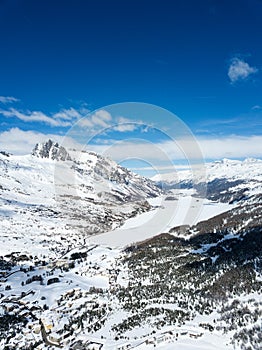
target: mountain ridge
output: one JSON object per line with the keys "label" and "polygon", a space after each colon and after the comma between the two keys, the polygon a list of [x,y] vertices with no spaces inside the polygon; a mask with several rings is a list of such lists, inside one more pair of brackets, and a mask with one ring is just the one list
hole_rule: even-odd
{"label": "mountain ridge", "polygon": [[[221,160],[216,160],[212,162],[207,162],[205,165],[206,168],[207,182],[211,181],[219,177],[220,178],[222,177],[226,179],[236,179],[240,178],[251,179],[255,177],[260,179],[262,182],[262,171],[261,173],[262,165],[262,159],[256,158],[247,158],[243,160],[237,160],[225,158]],[[158,174],[150,178],[154,181],[171,182],[175,181],[175,177],[173,173],[166,173],[162,174]],[[190,170],[183,170],[177,172],[179,182],[191,180],[192,175]],[[203,179],[195,177],[194,180],[195,182],[199,182]],[[256,166],[258,167],[257,172],[256,170]]]}
{"label": "mountain ridge", "polygon": [[55,142],[50,139],[49,140],[43,143],[37,143],[31,153],[34,156],[41,158],[48,158],[50,159],[59,161],[60,160],[64,161],[67,160],[72,160],[69,154],[66,149],[62,146],[59,145],[58,142]]}
{"label": "mountain ridge", "polygon": [[[95,233],[108,231],[122,225],[126,219],[142,212],[151,210],[147,198],[158,196],[161,192],[154,183],[118,165],[112,161],[94,153],[84,152],[68,151],[50,140],[46,143],[37,145],[31,155],[19,156],[0,154],[0,186],[2,209],[0,214],[4,219],[0,224],[3,234],[8,232],[7,227],[11,225],[15,231],[29,232],[33,235],[38,225],[45,227],[52,241],[52,233],[46,225],[45,220],[49,219],[51,229],[53,216],[54,222],[53,233],[61,231],[65,234],[71,229],[77,235],[87,236]],[[9,212],[9,219],[4,215]]]}

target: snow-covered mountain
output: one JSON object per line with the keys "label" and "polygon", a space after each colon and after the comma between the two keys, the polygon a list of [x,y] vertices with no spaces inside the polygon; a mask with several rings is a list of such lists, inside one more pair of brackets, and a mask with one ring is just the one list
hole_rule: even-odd
{"label": "snow-covered mountain", "polygon": [[171,173],[155,175],[152,179],[159,186],[167,189],[178,188],[194,188],[199,193],[204,194],[206,198],[213,200],[232,203],[251,196],[262,191],[262,160],[258,159],[248,158],[242,161],[225,159],[206,164],[206,171],[205,178],[194,176],[194,180],[191,170],[178,171],[175,175]]}
{"label": "snow-covered mountain", "polygon": [[51,140],[50,139],[45,143],[40,143],[36,144],[31,154],[40,158],[48,158],[54,160],[61,160],[63,161],[68,160],[72,160],[69,154],[65,148],[57,143],[55,143]]}
{"label": "snow-covered mountain", "polygon": [[[262,319],[262,194],[261,180],[262,170],[260,160],[233,161],[225,160],[207,165],[207,198],[202,202],[206,210],[211,207],[212,215],[202,216],[202,221],[192,225],[168,226],[168,230],[151,237],[152,223],[148,224],[144,217],[158,212],[157,220],[165,220],[165,210],[181,205],[177,213],[179,223],[187,208],[195,209],[201,202],[197,187],[193,184],[188,172],[181,173],[178,181],[174,181],[169,174],[165,185],[169,191],[159,198],[149,199],[161,193],[152,181],[134,174],[110,160],[93,153],[66,149],[51,141],[35,147],[30,156],[12,156],[4,152],[0,153],[1,204],[0,215],[0,348],[6,350],[45,350],[59,348],[67,350],[85,350],[92,349],[113,350],[127,349],[148,350],[159,349],[168,350],[175,349],[260,350],[262,337],[261,325]],[[102,245],[88,238],[92,234],[110,229],[109,235],[116,231],[120,234],[134,234],[136,222],[141,224],[141,232],[146,231],[143,241],[132,243],[120,249]],[[147,213],[138,214],[151,209],[147,201],[162,203]],[[120,230],[115,229],[128,219]],[[203,186],[200,179],[195,185]],[[215,205],[221,209],[214,210]]]}
{"label": "snow-covered mountain", "polygon": [[[253,158],[248,158],[242,161],[238,160],[225,159],[219,160],[214,162],[206,163],[206,179],[208,183],[216,179],[227,179],[228,181],[243,180],[253,180],[262,181],[262,160]],[[179,182],[192,180],[192,172],[189,170],[182,170],[178,171],[175,177],[173,173],[160,174],[155,175],[152,179],[154,181],[161,181],[171,183],[175,181],[176,176]],[[194,182],[201,182],[202,178],[196,179],[195,177]]]}
{"label": "snow-covered mountain", "polygon": [[[152,181],[135,174],[112,161],[97,154],[88,152],[80,152],[73,150],[67,150],[50,140],[45,143],[36,145],[31,155],[21,156],[16,156],[5,153],[0,153],[0,186],[1,196],[0,227],[2,235],[8,235],[10,230],[18,235],[26,235],[28,239],[35,239],[35,248],[45,240],[57,240],[64,234],[73,240],[75,235],[85,237],[93,233],[104,232],[119,226],[128,218],[150,209],[147,198],[158,196],[161,192]],[[65,241],[60,243],[65,246]]]}

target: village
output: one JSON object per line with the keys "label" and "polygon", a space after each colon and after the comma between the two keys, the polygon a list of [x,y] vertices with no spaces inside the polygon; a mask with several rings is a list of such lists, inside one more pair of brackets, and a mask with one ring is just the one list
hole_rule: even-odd
{"label": "village", "polygon": [[[122,254],[118,251],[114,251],[110,248],[104,248],[94,245],[87,248],[74,249],[62,257],[49,262],[46,260],[40,261],[37,257],[31,258],[14,253],[4,257],[5,264],[2,264],[0,274],[1,315],[8,315],[9,321],[13,327],[5,335],[5,347],[11,349],[24,349],[33,346],[37,349],[41,350],[47,347],[55,348],[86,349],[108,349],[108,340],[99,331],[105,326],[115,310],[119,307],[116,297],[116,293],[120,286],[128,285],[128,275],[121,271],[117,261]],[[112,336],[112,341],[116,342],[118,350],[133,349],[139,349],[143,346],[149,347],[164,343],[172,342],[181,337],[199,338],[204,333],[194,329],[188,330],[177,327],[166,331],[154,331],[139,337],[132,338]]]}

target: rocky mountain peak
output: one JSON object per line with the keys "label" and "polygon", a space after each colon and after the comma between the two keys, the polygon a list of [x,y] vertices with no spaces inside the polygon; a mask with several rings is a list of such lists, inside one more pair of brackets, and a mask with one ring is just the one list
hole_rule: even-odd
{"label": "rocky mountain peak", "polygon": [[42,143],[37,143],[34,148],[31,154],[34,156],[41,158],[48,158],[48,159],[65,161],[66,160],[71,160],[71,158],[69,154],[65,148],[57,143],[50,139],[46,142]]}

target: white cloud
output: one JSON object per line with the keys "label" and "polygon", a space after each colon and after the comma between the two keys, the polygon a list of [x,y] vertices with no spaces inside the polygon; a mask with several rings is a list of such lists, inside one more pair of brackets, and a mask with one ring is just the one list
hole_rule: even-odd
{"label": "white cloud", "polygon": [[110,127],[112,118],[111,114],[105,110],[99,110],[90,116],[91,115],[89,115],[80,119],[77,125],[81,127],[91,129],[89,130],[94,131],[97,129],[101,128],[106,128]]}
{"label": "white cloud", "polygon": [[228,76],[231,82],[231,83],[235,83],[235,82],[247,79],[251,74],[254,74],[258,72],[258,69],[255,67],[251,67],[248,63],[243,60],[240,59],[236,57],[232,59],[231,60],[228,72]]}
{"label": "white cloud", "polygon": [[137,124],[135,123],[121,123],[121,124],[119,123],[118,125],[114,127],[115,132],[116,131],[123,132],[129,132],[127,131],[131,132],[133,131],[137,128]]}
{"label": "white cloud", "polygon": [[14,108],[10,108],[6,110],[0,108],[0,113],[5,117],[9,118],[11,117],[15,117],[25,122],[39,122],[44,123],[53,127],[66,127],[71,126],[74,122],[83,117],[80,111],[78,111],[73,108],[67,109],[63,109],[57,113],[53,114],[54,115],[49,116],[44,113],[40,111],[32,111],[22,112]]}
{"label": "white cloud", "polygon": [[[194,151],[191,140],[181,140],[180,144],[183,148],[183,150],[174,142],[169,141],[155,144],[148,142],[143,142],[139,141],[136,143],[128,141],[124,142],[115,142],[111,139],[112,145],[106,145],[105,144],[95,145],[85,144],[85,149],[99,153],[112,158],[117,161],[121,161],[132,158],[147,161],[158,167],[170,166],[170,160],[181,160],[190,159],[194,160],[199,155]],[[247,137],[235,136],[230,137],[216,138],[211,139],[205,138],[198,139],[197,141],[202,152],[204,159],[241,158],[253,157],[262,158],[262,149],[258,146],[262,144],[262,136],[251,136]],[[0,134],[0,150],[2,150],[16,154],[29,154],[37,142],[45,142],[49,138],[69,148],[83,149],[83,145],[69,137],[53,134],[45,134],[34,131],[24,131],[18,128],[13,128]]]}
{"label": "white cloud", "polygon": [[20,100],[16,98],[11,96],[0,96],[0,103],[3,103],[4,104],[17,102]]}
{"label": "white cloud", "polygon": [[75,141],[70,138],[54,134],[44,134],[39,132],[33,131],[24,131],[18,128],[13,128],[0,134],[0,150],[2,150],[18,155],[30,154],[36,143],[48,141],[46,140],[51,139],[61,144],[66,145],[65,147],[69,147],[78,149],[82,149],[82,146]]}
{"label": "white cloud", "polygon": [[66,120],[70,121],[75,119],[76,120],[77,120],[84,117],[83,116],[89,112],[87,109],[83,109],[79,110],[79,111],[71,107],[72,108],[67,109],[63,109],[56,113],[52,116],[54,119],[61,120]]}
{"label": "white cloud", "polygon": [[116,117],[114,120],[112,116],[107,110],[98,110],[92,115],[81,119],[77,124],[78,126],[89,129],[89,131],[102,133],[103,132],[107,133],[107,130],[102,129],[110,129],[115,131],[122,132],[132,131],[136,130],[138,126],[141,122],[135,122],[127,118],[123,117]]}
{"label": "white cloud", "polygon": [[[82,133],[86,128],[90,133],[103,132],[107,132],[106,128],[120,132],[134,131],[137,127],[137,123],[134,123],[133,121],[123,117],[118,117],[113,119],[112,115],[107,111],[102,109],[98,110],[91,114],[89,110],[83,107],[79,109],[72,108],[66,109],[62,109],[55,113],[49,115],[41,111],[31,111],[29,110],[25,111],[12,107],[8,108],[0,108],[0,115],[1,115],[7,118],[17,118],[25,122],[42,123],[54,127],[75,127],[73,132],[78,132],[79,128],[82,129]],[[12,97],[0,97],[0,102],[6,103],[9,102],[17,100]]]}
{"label": "white cloud", "polygon": [[200,139],[199,142],[201,148],[204,156],[207,159],[236,158],[242,158],[253,157],[262,158],[262,149],[260,146],[262,143],[262,136],[246,136],[248,137],[240,136],[232,136],[230,137],[225,137],[218,139]]}
{"label": "white cloud", "polygon": [[[180,140],[179,144],[171,141],[154,144],[146,142],[115,142],[115,144],[107,145],[88,145],[87,148],[93,151],[110,156],[112,158],[117,161],[121,161],[128,158],[135,158],[145,160],[162,162],[169,159],[176,160],[191,160],[198,159],[199,153],[196,149],[196,144],[191,142],[193,140]],[[251,136],[247,137],[237,136],[230,136],[232,137],[214,138],[202,138],[197,140],[204,159],[241,158],[253,157],[262,158],[262,148],[258,146],[262,144],[262,136]]]}
{"label": "white cloud", "polygon": [[127,118],[123,117],[118,117],[117,120],[117,124],[114,128],[115,131],[124,132],[131,132],[137,129],[138,123],[131,120]]}
{"label": "white cloud", "polygon": [[92,121],[93,125],[100,126],[104,128],[106,128],[110,126],[109,122],[112,120],[112,117],[110,113],[105,110],[97,110],[91,117],[91,123]]}

